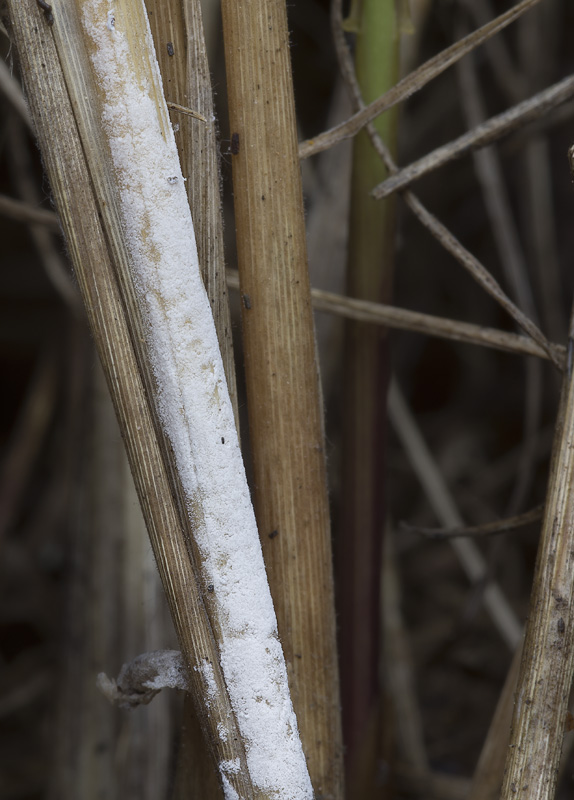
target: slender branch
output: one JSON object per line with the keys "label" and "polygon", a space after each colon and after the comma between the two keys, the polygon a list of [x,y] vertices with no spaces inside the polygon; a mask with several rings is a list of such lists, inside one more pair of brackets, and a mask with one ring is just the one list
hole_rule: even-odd
{"label": "slender branch", "polygon": [[[513,303],[490,273],[453,235],[435,216],[431,214],[412,192],[404,191],[403,200],[419,220],[441,244],[472,276],[480,286],[498,302],[524,331],[547,352],[550,359],[558,368],[560,359],[556,355],[551,344],[537,326]],[[332,25],[337,54],[343,77],[347,83],[356,107],[365,108],[356,79],[352,59],[341,27],[342,19],[341,0],[333,0],[332,9]],[[398,169],[391,154],[372,124],[368,123],[366,129],[373,145],[391,174],[396,174]]]}
{"label": "slender branch", "polygon": [[304,213],[285,0],[263,0],[247,3],[224,0],[222,10],[232,152],[234,203],[242,303],[242,328],[256,514],[282,643],[289,670],[291,692],[313,787],[316,793],[339,799],[343,794],[342,751],[330,527],[321,400],[309,286]]}
{"label": "slender branch", "polygon": [[[383,304],[360,300],[313,288],[310,292],[314,310],[335,314],[346,318],[419,333],[475,345],[480,345],[519,355],[535,356],[545,359],[550,359],[549,353],[528,337],[478,325],[439,317]],[[555,364],[564,369],[567,349],[563,345],[551,344]],[[227,269],[227,281],[230,288],[239,290],[239,278],[236,270]]]}
{"label": "slender branch", "polygon": [[[392,382],[389,394],[389,416],[432,508],[440,522],[447,527],[462,527],[464,523],[440,471],[396,383]],[[497,583],[489,582],[484,589],[484,604],[500,634],[511,650],[514,650],[522,639],[522,627]],[[481,553],[473,541],[463,539],[452,539],[451,545],[455,551],[463,569],[472,583],[484,581],[488,575],[487,566]]]}
{"label": "slender branch", "polygon": [[416,197],[410,193],[406,193],[404,197],[407,204],[416,215],[419,220],[433,235],[456,259],[472,276],[480,286],[498,302],[524,331],[547,352],[549,359],[560,369],[560,361],[555,352],[554,347],[534,322],[515,305],[491,274],[476,257],[472,255],[440,221],[430,213]]}
{"label": "slender branch", "polygon": [[377,186],[371,194],[377,199],[382,199],[397,191],[403,190],[411,184],[425,175],[441,167],[450,161],[461,157],[470,151],[487,146],[521,126],[539,118],[574,95],[574,76],[569,76],[536,95],[514,106],[501,114],[491,118],[477,126],[460,137],[438,148],[415,162],[403,168]]}
{"label": "slender branch", "polygon": [[316,154],[332,146],[345,139],[353,136],[367,124],[383,112],[411,96],[465,55],[513,22],[541,0],[523,0],[508,11],[436,55],[396,84],[393,88],[371,103],[355,113],[350,119],[319,135],[302,143],[299,149],[299,156],[303,159]]}
{"label": "slender branch", "polygon": [[43,225],[55,231],[60,231],[60,226],[59,220],[57,214],[51,211],[40,208],[36,208],[27,202],[18,200],[0,194],[0,215],[7,217],[16,221],[24,222]]}
{"label": "slender branch", "polygon": [[471,526],[455,527],[446,529],[428,528],[401,523],[401,529],[410,532],[422,535],[433,540],[445,540],[463,537],[472,538],[480,538],[513,531],[542,519],[545,506],[541,505],[519,515],[477,526]]}

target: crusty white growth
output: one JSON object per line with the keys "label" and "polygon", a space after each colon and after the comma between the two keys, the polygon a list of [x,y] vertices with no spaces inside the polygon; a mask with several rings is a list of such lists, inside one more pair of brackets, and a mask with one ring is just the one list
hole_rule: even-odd
{"label": "crusty white growth", "polygon": [[234,759],[220,762],[219,767],[220,771],[225,774],[235,774],[240,771],[241,767],[239,759]]}
{"label": "crusty white growth", "polygon": [[205,691],[208,708],[216,696],[218,691],[212,664],[205,660],[198,666],[193,668],[201,673],[205,683]]}
{"label": "crusty white growth", "polygon": [[221,774],[225,800],[240,800],[239,796],[225,775]]}
{"label": "crusty white growth", "polygon": [[[267,580],[212,316],[200,276],[192,222],[173,134],[164,105],[159,111],[152,97],[150,80],[161,86],[157,63],[153,57],[152,77],[136,75],[127,39],[122,0],[85,0],[82,23],[94,47],[90,55],[103,102],[102,124],[110,146],[133,273],[148,328],[149,348],[159,390],[158,409],[174,452],[203,561],[205,583],[213,585],[222,634],[220,645],[221,666],[246,749],[249,772],[256,789],[283,800],[312,798],[312,791],[288,689],[286,667],[277,634],[276,620]],[[226,797],[238,796],[225,778]],[[153,43],[148,29],[147,46],[153,54]]]}

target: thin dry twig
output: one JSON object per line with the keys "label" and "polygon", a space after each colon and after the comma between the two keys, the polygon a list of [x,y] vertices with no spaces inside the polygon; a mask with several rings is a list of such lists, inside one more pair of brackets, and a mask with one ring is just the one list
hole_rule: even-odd
{"label": "thin dry twig", "polygon": [[36,208],[29,203],[18,200],[4,195],[0,195],[0,215],[4,216],[17,221],[44,225],[55,231],[60,231],[60,225],[57,213],[41,208]]}
{"label": "thin dry twig", "polygon": [[412,193],[406,193],[404,197],[407,204],[416,215],[419,220],[433,235],[456,259],[472,276],[479,285],[499,303],[523,330],[548,353],[549,359],[559,368],[559,358],[556,354],[554,347],[534,322],[512,302],[491,274],[476,257],[472,255],[440,221],[430,213]]}
{"label": "thin dry twig", "polygon": [[202,114],[187,107],[174,102],[166,102],[168,109],[179,112],[185,115],[201,121],[205,123],[207,122],[206,117]]}
{"label": "thin dry twig", "polygon": [[462,157],[469,151],[484,147],[511,133],[515,129],[539,118],[574,95],[574,76],[569,76],[547,89],[478,125],[460,137],[436,149],[422,158],[403,168],[373,189],[372,194],[376,199],[382,199],[397,191],[403,190],[415,181],[452,160]]}
{"label": "thin dry twig", "polygon": [[402,522],[400,526],[402,530],[422,535],[433,540],[444,540],[464,537],[471,538],[484,538],[492,535],[511,532],[542,519],[544,508],[542,504],[521,514],[481,525],[457,527],[447,529],[441,528],[430,528],[414,526]]}
{"label": "thin dry twig", "polygon": [[[548,353],[550,360],[560,369],[559,363],[560,359],[556,354],[553,346],[538,327],[511,301],[491,274],[454,236],[435,216],[431,214],[412,192],[406,190],[403,194],[404,201],[419,220],[441,244],[471,275],[478,284],[499,303],[523,330]],[[364,108],[360,90],[356,80],[351,56],[342,29],[342,0],[334,0],[332,6],[332,28],[338,58],[342,74],[349,87],[354,102],[358,108]],[[378,135],[374,126],[370,123],[365,127],[373,145],[391,174],[396,174],[398,169],[388,149]]]}
{"label": "thin dry twig", "polygon": [[[388,402],[389,416],[434,512],[443,525],[447,527],[463,527],[464,523],[443,477],[401,393],[396,381],[392,381],[389,391]],[[522,639],[522,627],[515,614],[497,583],[489,582],[484,588],[483,602],[499,632],[511,650],[515,649]],[[488,568],[481,553],[472,541],[465,539],[453,539],[451,543],[468,578],[474,585],[483,582],[488,576]]]}
{"label": "thin dry twig", "polygon": [[316,154],[357,133],[378,115],[411,96],[465,55],[513,22],[523,13],[538,3],[541,0],[523,0],[516,6],[436,55],[400,81],[386,93],[358,111],[350,118],[337,126],[301,144],[298,153],[302,159]]}
{"label": "thin dry twig", "polygon": [[[439,317],[383,304],[360,300],[313,288],[311,294],[314,309],[351,319],[419,333],[471,344],[484,346],[515,354],[535,356],[545,359],[550,359],[548,352],[535,343],[531,338],[473,324]],[[555,359],[554,363],[559,363],[562,370],[565,366],[566,348],[561,345],[552,344]],[[229,269],[226,274],[229,288],[239,290],[239,278],[236,270]]]}

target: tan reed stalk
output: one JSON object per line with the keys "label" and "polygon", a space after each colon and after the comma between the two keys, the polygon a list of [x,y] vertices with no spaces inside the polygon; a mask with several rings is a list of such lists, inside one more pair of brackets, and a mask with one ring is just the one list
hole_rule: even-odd
{"label": "tan reed stalk", "polygon": [[572,369],[572,330],[571,326],[568,369],[564,379],[560,409],[558,414],[541,538],[538,553],[522,660],[517,684],[510,742],[501,797],[505,800],[518,796],[526,800],[549,800],[554,797],[574,665],[574,621],[572,610],[574,603],[574,529],[572,525],[574,510],[574,456],[572,442],[574,435],[574,381]]}
{"label": "tan reed stalk", "polygon": [[330,539],[323,431],[306,252],[305,230],[285,4],[268,0],[259,3],[227,1],[222,3],[229,102],[231,147],[250,433],[254,467],[255,509],[290,678],[290,686],[312,782],[316,793],[328,797],[342,797],[342,757]]}
{"label": "tan reed stalk", "polygon": [[[51,10],[28,1],[8,4],[29,101],[45,163],[104,369],[113,397],[150,536],[189,673],[193,698],[220,770],[223,783],[242,797],[266,798],[276,789],[254,778],[254,769],[268,770],[266,760],[248,763],[245,748],[219,659],[227,619],[217,613],[219,598],[199,572],[203,555],[193,538],[204,522],[203,496],[195,495],[189,518],[187,501],[171,444],[166,441],[157,411],[155,378],[148,360],[146,332],[130,270],[130,247],[118,208],[121,196],[98,112],[107,83],[95,84],[88,57],[93,30],[104,32],[105,42],[119,41],[105,34],[121,29],[127,57],[122,79],[129,74],[137,75],[157,110],[159,127],[167,141],[169,125],[164,101],[155,75],[153,51],[148,49],[147,23],[142,4],[125,0],[106,15],[106,4],[64,0]],[[298,786],[309,780],[297,766]],[[145,217],[136,219],[145,227],[142,242],[146,243]],[[285,753],[280,745],[278,754],[268,753],[272,759]],[[308,797],[306,788],[294,796]],[[131,125],[129,114],[121,124]],[[269,689],[275,693],[278,682]]]}

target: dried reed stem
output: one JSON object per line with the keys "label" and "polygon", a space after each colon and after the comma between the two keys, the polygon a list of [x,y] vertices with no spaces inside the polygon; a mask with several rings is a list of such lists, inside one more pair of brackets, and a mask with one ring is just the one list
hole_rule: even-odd
{"label": "dried reed stem", "polygon": [[570,362],[564,383],[556,430],[541,540],[539,548],[512,725],[511,741],[506,763],[506,770],[501,798],[508,800],[518,795],[526,800],[546,800],[554,797],[568,702],[574,668],[574,628],[572,610],[574,603],[574,529],[572,523],[574,512],[574,381]]}
{"label": "dried reed stem", "polygon": [[[406,204],[431,234],[472,276],[476,282],[500,304],[522,329],[548,353],[551,360],[559,367],[559,360],[552,351],[552,346],[537,325],[519,308],[509,298],[492,275],[420,201],[413,193],[407,190],[402,194]],[[334,30],[335,45],[341,71],[350,91],[356,107],[360,109],[365,108],[355,74],[350,52],[339,26],[335,25]],[[377,132],[372,122],[366,122],[366,129],[375,149],[392,176],[399,171],[391,153]]]}
{"label": "dried reed stem", "polygon": [[[54,11],[56,21],[51,26],[33,0],[8,4],[29,100],[47,170],[78,277],[92,329],[115,404],[151,540],[189,672],[194,699],[219,764],[234,764],[223,777],[240,796],[267,798],[267,790],[254,785],[252,769],[247,763],[243,738],[238,728],[220,665],[216,640],[225,622],[215,615],[216,600],[198,578],[200,560],[195,545],[189,546],[195,532],[190,523],[172,451],[162,436],[154,400],[154,377],[150,374],[142,316],[131,280],[130,260],[118,207],[116,189],[98,113],[99,101],[86,52],[80,44],[83,38],[77,6],[70,0],[63,0]],[[145,16],[141,5],[127,3],[115,6],[115,16],[101,19],[102,30],[120,25],[130,39],[130,57],[145,76],[154,56],[148,52]],[[167,115],[152,68],[147,85],[156,99],[158,112],[167,130]],[[209,602],[211,619],[205,607]],[[102,218],[107,230],[103,235]]]}
{"label": "dried reed stem", "polygon": [[227,0],[222,3],[230,117],[236,228],[241,291],[248,406],[254,469],[255,508],[284,650],[289,670],[291,691],[314,789],[319,794],[339,799],[342,789],[341,744],[330,538],[321,407],[307,266],[304,219],[285,4],[274,0],[242,4]]}
{"label": "dried reed stem", "polygon": [[486,146],[493,143],[520,127],[543,116],[562,103],[570,99],[574,94],[574,76],[568,76],[559,82],[502,113],[481,123],[460,137],[436,149],[415,162],[401,169],[374,189],[373,194],[374,198],[382,199],[394,192],[403,190],[425,175],[439,168],[450,161],[461,157],[469,152]]}

